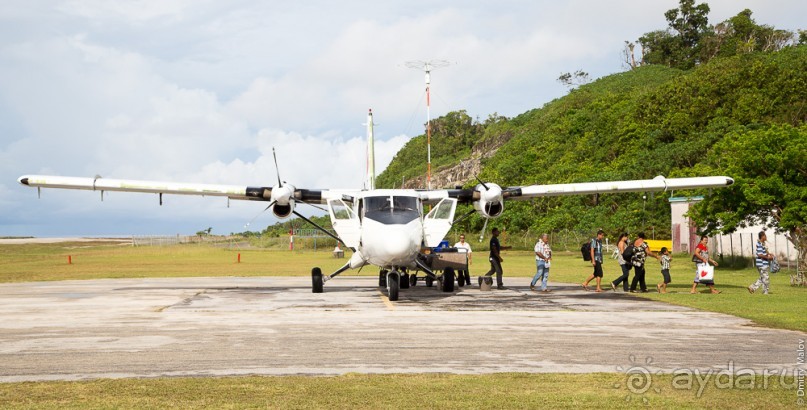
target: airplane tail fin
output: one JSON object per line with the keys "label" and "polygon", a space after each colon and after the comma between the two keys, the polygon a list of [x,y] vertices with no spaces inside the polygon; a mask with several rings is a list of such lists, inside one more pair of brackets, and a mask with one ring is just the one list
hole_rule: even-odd
{"label": "airplane tail fin", "polygon": [[368,115],[366,126],[367,126],[367,136],[368,140],[367,147],[367,189],[371,190],[375,189],[375,171],[374,148],[374,137],[373,130],[374,126],[372,109],[370,109]]}

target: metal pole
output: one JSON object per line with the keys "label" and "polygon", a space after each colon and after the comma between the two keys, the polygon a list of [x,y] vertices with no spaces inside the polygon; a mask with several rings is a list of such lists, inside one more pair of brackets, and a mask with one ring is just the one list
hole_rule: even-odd
{"label": "metal pole", "polygon": [[754,246],[755,248],[755,243],[753,237],[753,233],[749,233],[750,243],[749,241],[750,247],[750,256],[753,260],[755,257],[755,251]]}
{"label": "metal pole", "polygon": [[776,255],[778,254],[777,250],[778,234],[776,233],[774,233],[774,255]]}
{"label": "metal pole", "polygon": [[790,259],[789,250],[790,249],[790,245],[789,241],[787,242],[786,243],[786,251],[787,259],[788,269],[791,269]]}
{"label": "metal pole", "polygon": [[430,191],[431,189],[431,156],[430,143],[431,137],[430,114],[430,72],[431,66],[427,63],[425,67],[426,72],[425,76],[426,86],[427,117],[427,123],[426,127],[427,133],[427,186]]}
{"label": "metal pole", "polygon": [[735,259],[733,244],[733,234],[730,234],[729,239],[730,239],[731,257],[732,261],[732,265],[734,265]]}

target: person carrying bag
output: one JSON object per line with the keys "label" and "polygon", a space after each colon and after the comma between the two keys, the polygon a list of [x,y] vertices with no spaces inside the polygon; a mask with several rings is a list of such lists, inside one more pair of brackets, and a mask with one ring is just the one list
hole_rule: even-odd
{"label": "person carrying bag", "polygon": [[708,245],[708,239],[706,236],[702,236],[699,243],[694,252],[692,258],[693,262],[696,262],[696,273],[690,293],[695,295],[698,284],[703,284],[709,287],[712,294],[717,294],[722,293],[714,288],[714,267],[718,265],[718,263],[709,257]]}

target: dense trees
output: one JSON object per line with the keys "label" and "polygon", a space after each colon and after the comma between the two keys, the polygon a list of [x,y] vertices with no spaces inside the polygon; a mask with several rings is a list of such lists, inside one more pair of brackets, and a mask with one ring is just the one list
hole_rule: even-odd
{"label": "dense trees", "polygon": [[[443,151],[442,157],[433,157],[433,162],[448,165],[466,157],[470,145],[479,146],[501,135],[508,135],[507,142],[490,158],[483,162],[481,178],[506,185],[650,178],[655,176],[722,175],[734,176],[721,157],[733,155],[735,148],[727,143],[753,130],[763,131],[786,125],[793,127],[793,137],[807,140],[803,126],[807,120],[807,46],[791,46],[776,52],[757,52],[719,58],[688,71],[649,64],[628,72],[611,75],[573,90],[566,96],[511,119],[496,118],[480,124],[457,113],[450,116],[465,137],[456,136],[444,141],[457,149]],[[496,223],[512,231],[523,230],[544,231],[605,229],[613,233],[622,230],[656,232],[657,236],[669,235],[669,197],[707,192],[662,193],[546,198],[528,202],[508,203],[506,212]],[[415,168],[425,159],[425,141],[413,139],[399,154],[382,176]],[[464,229],[481,230],[482,221],[472,216]],[[442,144],[441,136],[435,134],[432,144]],[[741,188],[745,180],[740,178],[734,188]],[[399,173],[389,180],[402,179]]]}
{"label": "dense trees", "polygon": [[[654,31],[645,34],[636,42],[642,46],[642,56],[637,62],[634,53],[635,43],[626,41],[625,57],[627,65],[633,68],[646,64],[658,64],[681,69],[690,69],[699,64],[705,63],[716,57],[728,57],[740,54],[775,51],[794,44],[796,33],[785,30],[779,30],[767,25],[759,25],[752,19],[752,10],[746,9],[731,18],[713,26],[708,25],[709,6],[705,3],[696,5],[694,0],[680,0],[680,6],[664,13],[669,25],[667,29]],[[799,42],[803,43],[803,34],[799,33]]]}
{"label": "dense trees", "polygon": [[723,172],[735,178],[735,183],[731,188],[713,191],[699,204],[691,210],[691,217],[699,222],[704,232],[732,232],[738,227],[762,224],[786,233],[788,238],[799,250],[800,273],[807,271],[807,125],[796,126],[784,125],[758,125],[746,127],[738,127],[718,142],[705,160],[696,167],[695,173]]}
{"label": "dense trees", "polygon": [[703,46],[703,40],[708,34],[708,14],[710,9],[707,3],[696,5],[694,0],[681,0],[679,8],[669,10],[664,14],[670,29],[650,32],[640,38],[639,42],[644,48],[643,54],[645,62],[649,64],[660,64],[683,69],[693,68],[701,60],[701,50]]}

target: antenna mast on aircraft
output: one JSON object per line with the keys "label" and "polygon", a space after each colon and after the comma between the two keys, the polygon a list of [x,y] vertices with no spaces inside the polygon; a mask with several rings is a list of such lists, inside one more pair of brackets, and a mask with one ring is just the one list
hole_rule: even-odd
{"label": "antenna mast on aircraft", "polygon": [[427,112],[427,121],[426,125],[427,141],[427,188],[431,190],[431,155],[430,144],[431,138],[430,115],[430,72],[434,69],[444,67],[450,65],[450,62],[443,60],[433,60],[429,61],[409,61],[404,64],[409,68],[417,69],[425,71],[426,94]]}
{"label": "antenna mast on aircraft", "polygon": [[375,171],[374,148],[374,132],[373,130],[374,126],[372,109],[369,109],[366,127],[367,125],[367,136],[368,140],[367,151],[367,189],[371,190],[375,190]]}

